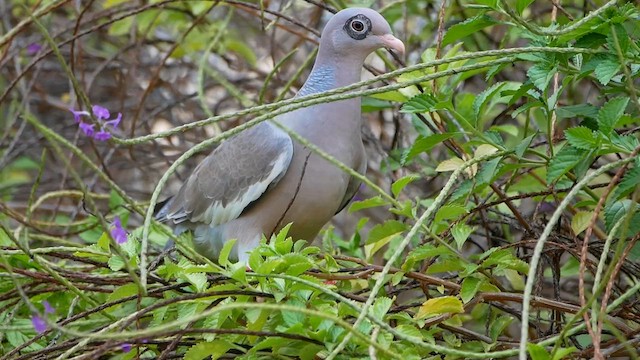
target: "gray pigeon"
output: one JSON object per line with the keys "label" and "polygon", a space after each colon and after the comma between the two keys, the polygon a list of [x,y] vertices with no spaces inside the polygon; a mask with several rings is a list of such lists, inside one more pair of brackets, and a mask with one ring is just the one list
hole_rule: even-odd
{"label": "gray pigeon", "polygon": [[[324,225],[349,202],[359,187],[359,182],[327,161],[292,139],[289,135],[269,122],[263,122],[222,143],[194,170],[177,194],[158,212],[157,219],[178,225],[177,232],[187,229],[193,230],[195,250],[205,256],[215,260],[227,239],[238,239],[229,257],[247,263],[248,252],[257,247],[262,236],[269,237],[289,223],[293,223],[288,234],[294,238],[312,240]],[[375,50],[384,47],[403,53],[404,44],[392,35],[388,22],[376,11],[364,8],[349,8],[339,12],[332,17],[323,30],[317,57],[309,77],[296,96],[304,96],[348,85],[360,81],[364,59]],[[366,171],[366,157],[361,135],[361,102],[359,98],[345,100],[306,107],[280,115],[276,119],[340,161],[361,173]]]}

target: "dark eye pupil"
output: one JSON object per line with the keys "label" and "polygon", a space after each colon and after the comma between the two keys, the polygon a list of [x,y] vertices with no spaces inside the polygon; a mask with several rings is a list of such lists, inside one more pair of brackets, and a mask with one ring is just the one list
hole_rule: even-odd
{"label": "dark eye pupil", "polygon": [[362,22],[358,21],[353,21],[352,24],[352,29],[359,32],[364,30],[364,24]]}

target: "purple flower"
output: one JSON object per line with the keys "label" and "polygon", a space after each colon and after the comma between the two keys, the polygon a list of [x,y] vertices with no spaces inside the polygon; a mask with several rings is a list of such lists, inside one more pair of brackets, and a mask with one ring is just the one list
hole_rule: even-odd
{"label": "purple flower", "polygon": [[73,113],[74,117],[74,121],[75,119],[76,123],[80,123],[81,121],[81,116],[89,116],[90,114],[86,111],[77,111],[72,109],[68,109]]}
{"label": "purple flower", "polygon": [[33,314],[31,318],[32,324],[36,332],[40,334],[44,333],[47,329],[47,325],[43,318],[36,314]]}
{"label": "purple flower", "polygon": [[55,309],[50,305],[48,301],[44,300],[42,303],[42,304],[44,308],[45,314],[51,314],[55,313]]}
{"label": "purple flower", "polygon": [[[84,123],[81,119],[82,116],[88,116],[92,115],[88,111],[84,111],[69,109],[73,114],[75,122],[79,124],[80,129],[88,136],[92,137],[96,140],[101,141],[109,140],[112,136],[110,132],[105,128],[108,126],[114,129],[118,126],[122,118],[122,114],[118,113],[117,117],[111,120],[108,120],[111,115],[109,110],[99,105],[92,105],[92,112],[98,123],[92,124]],[[97,125],[98,127],[98,131],[93,127]]]}
{"label": "purple flower", "polygon": [[132,345],[129,343],[122,343],[121,346],[122,351],[126,353],[127,353],[132,350]]}
{"label": "purple flower", "polygon": [[99,141],[105,141],[111,138],[111,134],[110,133],[103,130],[102,130],[98,132],[93,136],[94,138],[95,139]]}
{"label": "purple flower", "polygon": [[90,124],[82,122],[80,122],[79,126],[82,131],[88,136],[93,136],[94,132],[94,124]]}
{"label": "purple flower", "polygon": [[34,43],[29,44],[26,48],[27,55],[32,56],[36,55],[42,48],[43,47],[39,44],[34,42]]}
{"label": "purple flower", "polygon": [[120,219],[116,216],[113,221],[112,225],[113,227],[110,231],[110,233],[112,237],[118,244],[122,244],[126,242],[127,240],[127,235],[126,231],[122,227]]}
{"label": "purple flower", "polygon": [[110,112],[105,108],[101,106],[97,105],[93,105],[92,108],[93,113],[97,118],[99,120],[105,120],[109,118],[110,116]]}
{"label": "purple flower", "polygon": [[114,128],[116,128],[119,124],[122,118],[122,114],[120,113],[119,112],[117,116],[115,119],[108,121],[104,122],[105,126],[110,126]]}

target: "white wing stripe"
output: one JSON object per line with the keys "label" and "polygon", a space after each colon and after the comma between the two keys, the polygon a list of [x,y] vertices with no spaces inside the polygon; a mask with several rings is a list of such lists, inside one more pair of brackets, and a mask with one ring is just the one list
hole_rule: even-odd
{"label": "white wing stripe", "polygon": [[263,181],[250,185],[242,195],[230,202],[224,207],[220,201],[215,202],[204,212],[199,216],[189,220],[192,222],[202,222],[207,223],[213,227],[227,222],[236,218],[240,215],[247,205],[259,198],[266,190],[271,183],[280,175],[287,170],[291,159],[288,152],[284,151],[275,159],[270,173]]}

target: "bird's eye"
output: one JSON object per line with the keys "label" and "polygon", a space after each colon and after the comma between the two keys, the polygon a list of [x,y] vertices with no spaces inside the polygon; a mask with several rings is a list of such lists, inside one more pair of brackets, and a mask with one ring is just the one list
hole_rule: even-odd
{"label": "bird's eye", "polygon": [[367,37],[367,36],[371,30],[372,26],[371,20],[367,17],[361,14],[359,14],[348,19],[344,26],[344,29],[348,35],[352,38],[356,40],[361,40]]}
{"label": "bird's eye", "polygon": [[351,29],[359,33],[364,31],[365,29],[365,25],[362,21],[358,20],[353,20],[351,23]]}

